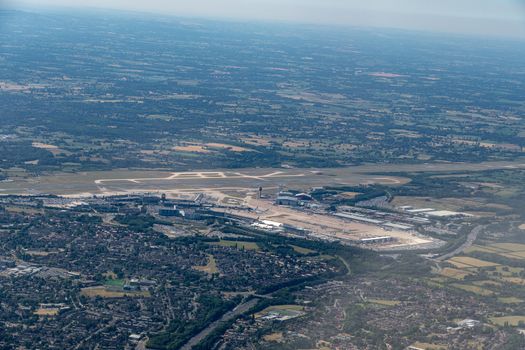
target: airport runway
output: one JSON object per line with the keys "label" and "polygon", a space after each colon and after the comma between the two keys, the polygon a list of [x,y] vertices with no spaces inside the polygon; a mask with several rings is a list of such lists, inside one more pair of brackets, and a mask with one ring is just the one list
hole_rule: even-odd
{"label": "airport runway", "polygon": [[71,173],[57,173],[36,177],[14,178],[11,182],[0,182],[0,194],[10,194],[29,195],[34,194],[83,195],[143,192],[168,192],[185,190],[212,189],[251,190],[259,188],[291,188],[301,190],[307,190],[313,187],[336,185],[383,184],[390,185],[400,185],[410,181],[409,177],[403,173],[424,172],[469,172],[496,169],[525,169],[525,161],[514,162],[452,163],[394,164],[376,164],[337,168],[314,169],[310,168],[301,169],[267,168],[201,170],[188,172],[149,170],[120,170]]}

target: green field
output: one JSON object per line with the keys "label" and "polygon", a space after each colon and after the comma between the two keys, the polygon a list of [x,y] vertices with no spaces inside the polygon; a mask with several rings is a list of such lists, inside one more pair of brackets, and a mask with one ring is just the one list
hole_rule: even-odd
{"label": "green field", "polygon": [[87,297],[91,297],[92,298],[96,297],[109,298],[139,297],[151,297],[150,292],[146,291],[117,291],[109,290],[104,287],[90,287],[81,289],[81,294]]}
{"label": "green field", "polygon": [[473,285],[453,283],[451,286],[469,292],[483,296],[490,296],[494,294],[494,292],[490,290]]}
{"label": "green field", "polygon": [[465,278],[467,276],[472,274],[472,272],[458,269],[450,268],[444,268],[438,273],[441,275],[445,277],[461,280]]}
{"label": "green field", "polygon": [[394,300],[378,299],[368,299],[367,302],[379,305],[386,306],[396,306],[400,304],[402,302]]}
{"label": "green field", "polygon": [[213,245],[216,245],[226,247],[234,247],[239,249],[250,250],[256,250],[256,251],[260,250],[260,248],[258,244],[254,242],[239,241],[235,241],[221,240],[222,241],[210,243]]}
{"label": "green field", "polygon": [[504,326],[507,324],[511,326],[516,326],[520,325],[520,321],[521,322],[525,324],[525,316],[505,316],[503,317],[493,317],[489,319],[491,323],[492,323],[499,326]]}
{"label": "green field", "polygon": [[218,273],[219,272],[216,261],[214,256],[210,254],[208,254],[208,261],[207,265],[203,266],[193,266],[193,269],[210,274]]}
{"label": "green field", "polygon": [[489,245],[489,247],[499,249],[504,251],[513,252],[521,251],[525,251],[525,244],[511,243],[496,243]]}
{"label": "green field", "polygon": [[502,303],[507,304],[516,304],[523,303],[523,300],[515,297],[501,297],[497,299]]}
{"label": "green field", "polygon": [[[435,282],[441,283],[455,288],[482,296],[502,296],[497,298],[499,303],[508,305],[517,304],[524,302],[521,298],[513,297],[505,297],[505,288],[511,285],[525,286],[525,278],[519,277],[525,269],[523,268],[497,264],[489,260],[482,260],[468,256],[457,256],[446,261],[456,267],[454,268],[446,267],[434,272],[449,281],[437,281],[436,278],[431,279]],[[525,255],[522,250],[525,246],[521,244],[507,243],[494,243],[496,244],[478,245],[474,245],[465,252],[492,254],[502,256],[518,258]],[[453,280],[463,280],[468,277],[474,281],[467,283],[454,283]]]}
{"label": "green field", "polygon": [[109,286],[116,286],[120,287],[124,286],[125,282],[125,280],[123,279],[109,279],[104,282],[104,285]]}
{"label": "green field", "polygon": [[460,268],[467,267],[477,267],[475,268],[484,267],[498,266],[499,264],[493,262],[487,261],[482,260],[470,257],[462,256],[457,256],[459,257],[455,257],[448,260],[446,261]]}
{"label": "green field", "polygon": [[506,251],[496,247],[488,246],[473,245],[465,250],[464,252],[467,253],[477,252],[488,253],[501,253],[506,252]]}
{"label": "green field", "polygon": [[290,246],[294,249],[294,251],[300,254],[309,254],[316,253],[316,251],[311,249],[305,248],[299,246],[293,245]]}
{"label": "green field", "polygon": [[521,260],[525,259],[525,245],[516,243],[494,243],[486,246],[474,245],[465,250],[466,253],[472,253],[477,252],[495,254],[511,259]]}

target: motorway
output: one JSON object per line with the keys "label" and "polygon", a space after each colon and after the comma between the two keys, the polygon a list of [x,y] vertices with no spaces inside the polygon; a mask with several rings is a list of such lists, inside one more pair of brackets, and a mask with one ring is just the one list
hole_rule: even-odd
{"label": "motorway", "polygon": [[226,313],[218,320],[214,322],[209,325],[203,330],[189,340],[185,345],[180,348],[182,350],[191,350],[193,346],[198,344],[210,334],[218,327],[222,324],[231,320],[254,307],[257,303],[259,299],[253,299],[242,303],[232,310]]}
{"label": "motorway", "polygon": [[451,252],[436,258],[435,259],[435,260],[440,261],[444,261],[453,257],[461,253],[472,245],[476,240],[480,232],[483,230],[484,226],[480,225],[481,226],[476,226],[468,235],[466,241],[460,246]]}

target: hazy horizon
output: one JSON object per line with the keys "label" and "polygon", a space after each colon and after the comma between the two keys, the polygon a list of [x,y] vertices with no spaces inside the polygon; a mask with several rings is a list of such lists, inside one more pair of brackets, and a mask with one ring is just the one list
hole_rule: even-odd
{"label": "hazy horizon", "polygon": [[525,0],[501,0],[497,2],[488,0],[464,0],[460,1],[446,0],[438,3],[430,0],[403,0],[395,3],[385,0],[372,0],[365,3],[353,0],[332,0],[321,2],[313,0],[229,0],[218,2],[211,0],[195,0],[190,3],[178,1],[152,0],[147,2],[132,0],[127,1],[121,0],[80,0],[73,3],[63,0],[35,0],[15,1],[10,0],[1,2],[6,8],[19,9],[28,9],[61,7],[76,9],[88,7],[93,8],[144,12],[185,17],[203,17],[217,19],[250,21],[251,20],[276,21],[358,27],[383,27],[485,36],[499,36],[525,39]]}

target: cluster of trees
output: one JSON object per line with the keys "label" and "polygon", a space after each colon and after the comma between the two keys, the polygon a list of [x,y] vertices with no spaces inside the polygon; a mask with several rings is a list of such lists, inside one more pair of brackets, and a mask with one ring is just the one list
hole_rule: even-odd
{"label": "cluster of trees", "polygon": [[240,302],[239,298],[227,301],[215,295],[207,294],[202,294],[197,300],[199,307],[196,318],[190,321],[186,320],[173,320],[166,330],[159,334],[151,336],[148,342],[147,347],[151,349],[174,350],[178,349],[190,339],[197,334],[209,324],[219,319],[225,313],[231,309]]}
{"label": "cluster of trees", "polygon": [[[5,169],[20,166],[26,167],[25,161],[26,162],[38,160],[40,165],[54,165],[58,163],[50,152],[44,149],[36,148],[33,147],[31,142],[26,141],[22,142],[12,142],[5,141],[0,143],[0,167]],[[5,178],[5,174],[0,173],[0,180]]]}
{"label": "cluster of trees", "polygon": [[164,222],[160,222],[154,217],[148,214],[144,215],[117,215],[114,220],[121,224],[126,225],[133,231],[147,231],[151,229],[156,223],[160,223],[165,224]]}

